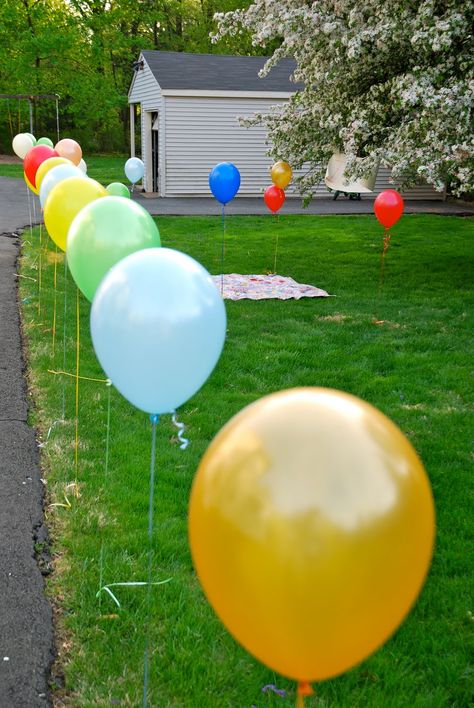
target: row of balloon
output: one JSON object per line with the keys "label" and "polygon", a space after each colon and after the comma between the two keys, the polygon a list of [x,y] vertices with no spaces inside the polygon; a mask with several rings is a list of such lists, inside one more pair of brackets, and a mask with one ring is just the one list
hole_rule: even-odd
{"label": "row of balloon", "polygon": [[[225,329],[225,309],[209,274],[189,256],[170,249],[161,249],[158,228],[149,214],[115,183],[106,188],[86,175],[78,166],[82,157],[81,148],[75,140],[65,138],[53,147],[43,144],[29,147],[24,158],[25,176],[34,191],[39,194],[46,228],[52,240],[67,256],[67,262],[77,286],[90,302],[94,300],[91,316],[94,344],[103,367],[119,390],[139,408],[153,414],[169,413],[190,397],[203,383],[214,366],[222,348]],[[141,159],[133,157],[125,172],[134,183],[143,176]],[[110,298],[115,284],[120,282],[128,297]],[[194,369],[185,366],[190,351],[194,351]],[[108,329],[105,322],[109,317],[114,334],[104,335]],[[97,318],[102,322],[103,328],[93,326]],[[100,298],[94,299],[100,284]],[[14,149],[19,142],[14,138]],[[133,377],[133,385],[127,381]]]}
{"label": "row of balloon", "polygon": [[[297,706],[304,705],[304,696],[312,694],[311,682],[334,677],[352,668],[379,648],[404,620],[420,592],[430,564],[434,539],[434,503],[425,469],[409,441],[392,422],[372,406],[346,393],[325,389],[309,388],[283,391],[256,401],[236,415],[218,434],[201,460],[192,489],[189,516],[189,537],[194,564],[206,596],[227,629],[251,653],[270,668],[298,682]],[[209,180],[212,193],[224,205],[236,195],[238,182],[235,166],[226,163],[214,167]],[[273,185],[265,190],[265,203],[275,214],[283,204],[292,173],[289,163],[277,162],[271,169]],[[387,231],[403,214],[403,201],[399,193],[389,189],[375,200],[375,214]]]}
{"label": "row of balloon", "polygon": [[[107,377],[125,398],[139,409],[149,414],[152,424],[152,463],[150,469],[154,470],[156,425],[161,414],[172,414],[204,384],[220,357],[226,335],[226,314],[223,301],[208,272],[190,256],[175,250],[161,247],[159,231],[150,214],[127,195],[114,196],[98,182],[87,177],[77,166],[80,148],[75,141],[64,139],[71,149],[69,157],[59,154],[60,143],[53,148],[43,145],[33,146],[24,157],[25,173],[33,189],[39,192],[44,212],[44,222],[49,235],[58,248],[65,252],[67,264],[77,286],[76,367],[76,474],[77,469],[79,358],[79,289],[91,303],[90,328],[94,350]],[[149,535],[149,559],[152,555],[154,473],[150,472]],[[148,648],[145,653],[145,677],[148,664]],[[152,585],[150,559],[148,585]],[[71,142],[76,150],[74,162]]]}
{"label": "row of balloon", "polygon": [[[412,446],[393,423],[371,406],[345,393],[322,389],[294,389],[263,398],[242,411],[225,426],[210,445],[198,469],[190,500],[189,533],[194,564],[206,595],[224,624],[242,645],[273,670],[299,681],[299,703],[311,690],[309,682],[332,677],[352,667],[380,646],[403,620],[419,593],[430,562],[434,532],[434,508],[425,471]],[[161,247],[158,229],[148,213],[133,201],[109,193],[92,180],[74,174],[55,183],[44,201],[51,238],[65,251],[77,285],[91,302],[91,331],[94,348],[106,374],[128,401],[151,415],[154,427],[159,414],[172,412],[199,389],[216,365],[225,339],[226,311],[207,271],[187,255]],[[235,171],[227,170],[232,186],[213,180],[216,196],[224,206],[239,191]]]}

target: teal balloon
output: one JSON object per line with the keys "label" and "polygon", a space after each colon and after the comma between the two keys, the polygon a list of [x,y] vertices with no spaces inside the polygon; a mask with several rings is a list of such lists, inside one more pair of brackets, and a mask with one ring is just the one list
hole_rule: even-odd
{"label": "teal balloon", "polygon": [[130,192],[128,187],[122,183],[118,182],[114,182],[107,185],[106,189],[109,194],[113,196],[118,196],[128,198],[130,198]]}
{"label": "teal balloon", "polygon": [[52,148],[54,148],[54,146],[53,141],[46,137],[41,137],[36,141],[36,145],[46,145]]}
{"label": "teal balloon", "polygon": [[76,215],[69,229],[67,239],[67,262],[73,277],[78,287],[88,299],[92,300],[99,284],[110,268],[125,257],[139,250],[161,246],[159,231],[153,219],[147,211],[137,203],[122,197],[111,196],[104,199],[95,200],[87,205]]}
{"label": "teal balloon", "polygon": [[91,308],[91,335],[97,357],[108,377],[125,398],[138,408],[150,414],[171,413],[195,394],[208,378],[219,359],[224,343],[226,328],[226,315],[223,300],[209,273],[196,261],[186,254],[167,248],[142,250],[126,257],[109,271],[99,286]]}

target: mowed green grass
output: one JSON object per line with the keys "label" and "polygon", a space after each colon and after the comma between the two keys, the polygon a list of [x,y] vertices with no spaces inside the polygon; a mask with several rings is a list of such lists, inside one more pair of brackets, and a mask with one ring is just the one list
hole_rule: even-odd
{"label": "mowed green grass", "polygon": [[[116,588],[122,606],[119,611],[106,595],[96,600],[103,556],[103,582],[145,581],[147,564],[147,515],[151,425],[146,415],[134,409],[115,391],[98,382],[79,382],[79,455],[77,476],[80,499],[66,486],[76,479],[74,455],[74,380],[47,372],[63,369],[63,323],[66,328],[65,371],[76,371],[76,287],[68,277],[65,320],[63,264],[57,265],[56,352],[52,354],[54,247],[42,231],[40,309],[38,299],[39,231],[24,234],[21,293],[28,346],[34,422],[45,436],[50,425],[61,417],[64,391],[67,422],[56,424],[42,453],[49,504],[65,503],[65,491],[72,507],[48,506],[47,515],[53,534],[54,573],[48,579],[48,590],[59,610],[59,662],[65,674],[65,689],[57,689],[67,706],[140,706],[145,636],[148,632],[152,649],[150,706],[235,707],[294,705],[294,685],[263,667],[240,647],[225,630],[205,600],[193,570],[187,539],[187,508],[192,481],[203,452],[224,423],[247,404],[273,391],[298,386],[327,386],[351,392],[378,407],[401,427],[423,459],[434,490],[438,523],[435,554],[427,583],[412,613],[391,640],[371,658],[342,677],[319,684],[306,706],[393,708],[467,707],[474,694],[472,574],[474,556],[472,462],[473,399],[472,364],[474,237],[472,219],[406,215],[394,229],[386,259],[385,282],[379,295],[381,229],[373,217],[232,217],[227,220],[225,272],[260,273],[272,269],[276,228],[279,232],[278,272],[328,290],[332,298],[227,302],[228,334],[222,357],[206,385],[178,412],[191,442],[187,450],[180,450],[170,418],[164,415],[158,427],[153,572],[154,580],[173,578],[167,585],[153,587],[151,621],[147,622],[145,589]],[[220,273],[221,221],[217,218],[158,218],[163,244],[190,253],[213,273]],[[80,297],[80,374],[104,379],[89,339],[89,304]],[[109,470],[104,474],[108,391],[111,395]],[[286,699],[260,691],[269,682],[288,691]],[[374,326],[374,316],[386,322]]]}
{"label": "mowed green grass", "polygon": [[[121,155],[97,155],[91,156],[83,155],[87,165],[87,172],[88,176],[100,182],[105,186],[114,181],[122,182],[128,185],[128,180],[125,175],[124,170],[124,165],[129,156]],[[23,178],[23,164],[2,164],[0,166],[0,176],[5,177]]]}

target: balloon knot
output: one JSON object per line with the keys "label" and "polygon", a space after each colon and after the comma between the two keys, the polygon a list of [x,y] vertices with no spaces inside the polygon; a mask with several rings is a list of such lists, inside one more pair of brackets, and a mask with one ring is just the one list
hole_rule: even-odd
{"label": "balloon knot", "polygon": [[313,695],[314,692],[310,683],[305,681],[301,681],[298,685],[298,695],[303,696],[308,696]]}
{"label": "balloon knot", "polygon": [[159,415],[157,414],[151,414],[150,416],[150,420],[153,424],[157,424],[159,421]]}

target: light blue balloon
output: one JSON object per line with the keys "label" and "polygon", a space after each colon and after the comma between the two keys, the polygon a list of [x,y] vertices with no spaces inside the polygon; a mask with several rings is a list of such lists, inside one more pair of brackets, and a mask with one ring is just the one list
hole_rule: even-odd
{"label": "light blue balloon", "polygon": [[129,181],[134,184],[144,177],[144,164],[142,160],[136,157],[128,158],[124,168],[125,174]]}
{"label": "light blue balloon", "polygon": [[70,177],[81,177],[87,180],[87,176],[76,166],[72,164],[60,164],[50,169],[46,174],[42,180],[39,195],[41,207],[44,208],[46,200],[53,187],[63,180]]}
{"label": "light blue balloon", "polygon": [[107,375],[123,396],[139,409],[151,414],[171,413],[196,393],[208,378],[217,363],[224,343],[226,328],[226,315],[223,301],[209,273],[196,261],[184,253],[166,248],[150,248],[130,254],[110,269],[96,291],[91,310],[91,335],[97,357]]}

